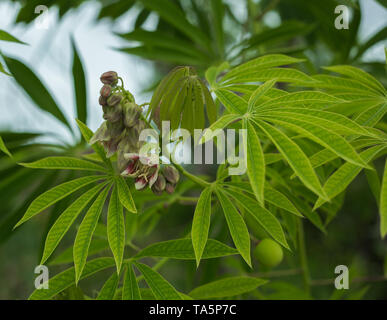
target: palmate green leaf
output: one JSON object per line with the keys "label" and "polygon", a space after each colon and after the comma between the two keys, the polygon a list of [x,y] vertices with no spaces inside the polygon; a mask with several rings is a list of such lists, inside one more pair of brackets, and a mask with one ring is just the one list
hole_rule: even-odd
{"label": "palmate green leaf", "polygon": [[260,98],[266,94],[274,85],[276,81],[277,80],[269,80],[257,88],[251,95],[248,102],[248,111],[251,111],[257,107],[256,105]]}
{"label": "palmate green leaf", "polygon": [[[49,279],[49,288],[44,290],[37,289],[33,292],[29,298],[29,300],[47,300],[52,298],[64,290],[72,286],[76,283],[75,278],[74,266],[60,273]],[[114,259],[109,257],[102,257],[104,258],[99,258],[89,261],[85,266],[81,279],[86,278],[98,272],[114,266],[115,264]]]}
{"label": "palmate green leaf", "polygon": [[303,60],[280,54],[273,54],[269,55],[266,55],[252,60],[245,63],[234,68],[224,76],[220,81],[224,82],[229,79],[240,75],[248,71],[257,71],[262,69],[292,64],[301,62],[305,60]]}
{"label": "palmate green leaf", "polygon": [[245,148],[247,155],[247,174],[249,178],[252,189],[259,203],[264,207],[264,196],[265,174],[265,162],[264,155],[258,135],[252,123],[247,120],[243,120],[243,128],[247,130],[247,140],[244,148]]}
{"label": "palmate green leaf", "polygon": [[115,293],[117,289],[119,279],[117,273],[114,272],[108,279],[104,284],[99,293],[96,299],[97,300],[112,300],[114,297]]}
{"label": "palmate green leaf", "polygon": [[214,281],[198,287],[192,290],[188,295],[196,299],[210,299],[219,298],[230,297],[246,293],[255,290],[256,288],[265,284],[269,281],[257,278],[249,277],[230,277],[215,281]]}
{"label": "palmate green leaf", "polygon": [[386,103],[378,105],[367,110],[366,110],[357,116],[354,121],[362,125],[370,127],[374,127],[384,116],[387,112],[387,101]]}
{"label": "palmate green leaf", "polygon": [[361,69],[352,66],[346,65],[338,65],[334,66],[324,67],[325,70],[327,70],[335,72],[340,74],[345,75],[351,78],[359,81],[365,85],[371,87],[375,90],[377,90],[382,94],[386,94],[386,90],[381,83],[372,76],[366,72]]}
{"label": "palmate green leaf", "polygon": [[[108,167],[108,168],[112,170],[112,166],[111,162],[108,158],[107,160],[106,154],[103,148],[99,143],[96,143],[91,146],[96,153],[97,153],[100,158]],[[88,144],[93,136],[93,133],[83,122],[78,119],[76,119],[79,129],[83,137]]]}
{"label": "palmate green leaf", "polygon": [[15,59],[3,56],[9,71],[17,82],[25,91],[35,103],[38,107],[47,112],[48,112],[56,118],[66,126],[72,131],[71,125],[69,123],[51,95],[46,88],[35,74],[25,65],[21,62]]}
{"label": "palmate green leaf", "polygon": [[319,125],[334,131],[340,134],[357,134],[367,136],[374,136],[371,132],[354,121],[342,115],[332,112],[324,111],[320,110],[316,110],[305,108],[288,108],[284,107],[277,110],[264,110],[258,114],[261,115],[273,115],[274,117],[277,115],[283,115],[297,119],[307,120],[308,121],[317,123]]}
{"label": "palmate green leaf", "polygon": [[48,158],[41,159],[34,162],[28,163],[18,163],[21,165],[28,168],[49,169],[58,169],[75,170],[98,171],[103,172],[107,172],[107,169],[99,165],[89,161],[87,161],[72,157],[46,157]]}
{"label": "palmate green leaf", "polygon": [[300,91],[283,95],[267,101],[258,106],[255,110],[260,113],[261,112],[268,109],[274,109],[278,108],[282,110],[282,108],[291,107],[303,107],[307,105],[319,106],[320,109],[323,106],[335,103],[343,102],[344,100],[338,98],[332,95],[327,94],[322,92],[312,91]]}
{"label": "palmate green leaf", "polygon": [[120,273],[124,253],[125,245],[125,223],[123,213],[123,208],[118,196],[117,188],[116,185],[113,189],[110,199],[108,210],[107,223],[107,232],[109,244],[114,256],[116,263],[117,269],[117,273]]}
{"label": "palmate green leaf", "polygon": [[11,153],[10,153],[5,144],[1,136],[0,137],[0,150],[6,154],[10,157],[12,157]]}
{"label": "palmate green leaf", "polygon": [[228,194],[221,190],[222,189],[216,188],[215,192],[218,198],[224,213],[231,236],[236,247],[243,258],[251,268],[250,245],[250,238],[248,230],[246,225],[242,217],[235,207],[233,203],[230,199]]}
{"label": "palmate green leaf", "polygon": [[[48,265],[51,266],[63,264],[68,264],[73,262],[73,246],[71,245],[57,256],[48,262]],[[108,241],[104,239],[100,239],[96,238],[97,229],[94,234],[94,238],[93,238],[89,248],[89,256],[100,253],[105,250],[109,249],[109,245]]]}
{"label": "palmate green leaf", "polygon": [[140,2],[148,9],[157,12],[159,16],[170,24],[189,37],[194,41],[199,44],[203,47],[211,50],[211,43],[208,37],[197,27],[188,22],[183,13],[174,3],[168,0],[141,0]]}
{"label": "palmate green leaf", "polygon": [[78,283],[84,269],[92,236],[96,227],[104,205],[109,190],[111,185],[110,185],[102,191],[98,196],[87,212],[79,228],[75,239],[73,251],[75,269],[76,279],[76,283]]}
{"label": "palmate green leaf", "polygon": [[380,195],[380,229],[381,237],[383,238],[386,236],[387,232],[387,159],[385,163],[384,173],[383,177],[381,190]]}
{"label": "palmate green leaf", "polygon": [[202,136],[199,141],[200,144],[204,143],[210,140],[215,137],[218,131],[223,129],[233,122],[238,120],[241,119],[241,116],[237,114],[227,114],[225,115],[224,115],[215,122],[208,128],[205,130]]}
{"label": "palmate green leaf", "polygon": [[74,39],[72,38],[73,63],[72,67],[73,79],[73,84],[75,93],[76,103],[77,116],[79,120],[86,124],[87,120],[87,94],[85,73],[84,69],[83,64],[79,55]]}
{"label": "palmate green leaf", "polygon": [[[177,259],[194,260],[196,259],[195,253],[193,247],[192,240],[188,238],[186,239],[179,239],[160,242],[151,245],[145,248],[135,255],[134,259],[138,259],[146,257],[160,257]],[[228,246],[216,240],[208,239],[205,245],[201,258],[204,259],[216,258],[225,256],[234,255],[238,253],[235,249]]]}
{"label": "palmate green leaf", "polygon": [[31,203],[26,212],[20,221],[16,224],[14,228],[15,228],[52,205],[81,188],[94,182],[105,179],[106,176],[99,175],[101,176],[89,176],[83,177],[67,182],[66,182],[51,189],[42,194]]}
{"label": "palmate green leaf", "polygon": [[55,222],[49,231],[46,238],[45,243],[44,249],[40,265],[41,264],[44,264],[51,255],[63,237],[69,229],[75,220],[86,206],[107,183],[99,184],[92,188],[86,192],[71,204],[59,217]]}
{"label": "palmate green leaf", "polygon": [[281,113],[276,113],[275,117],[261,117],[261,118],[280,125],[304,136],[312,140],[335,153],[345,160],[354,164],[365,167],[369,167],[360,157],[355,150],[346,139],[327,128],[319,126],[316,122],[306,121],[297,119],[279,115]]}
{"label": "palmate green leaf", "polygon": [[257,71],[251,70],[245,70],[244,72],[237,76],[228,80],[223,85],[237,84],[251,82],[257,82],[268,81],[274,79],[278,82],[285,82],[298,84],[299,83],[304,85],[310,83],[312,84],[316,82],[313,78],[300,71],[295,69],[285,68],[268,68],[270,69],[258,70]]}
{"label": "palmate green leaf", "polygon": [[346,101],[328,106],[325,110],[341,114],[345,116],[349,116],[363,112],[371,108],[379,105],[383,103],[383,99],[379,98],[369,98],[365,97],[367,98],[362,98],[350,101]]}
{"label": "palmate green leaf", "polygon": [[197,267],[199,265],[201,258],[207,242],[209,229],[210,225],[211,209],[211,201],[212,189],[209,187],[202,191],[196,206],[192,223],[192,228],[191,233],[192,243],[195,255]]}
{"label": "palmate green leaf", "polygon": [[123,177],[119,176],[120,177],[117,177],[115,181],[116,181],[117,190],[119,199],[121,203],[129,212],[133,213],[137,213],[137,210],[135,204],[128,186],[125,181]]}
{"label": "palmate green leaf", "polygon": [[[273,188],[269,185],[266,185],[264,191],[265,201],[271,204],[287,211],[299,217],[303,217],[303,216],[288,198],[284,194]],[[247,192],[254,195],[250,184],[246,182],[226,182],[225,186],[232,188],[236,188],[236,191],[241,192]]]}
{"label": "palmate green leaf", "polygon": [[226,191],[227,195],[232,199],[233,199],[238,206],[245,209],[247,213],[263,227],[268,233],[274,239],[284,247],[289,249],[283,230],[280,223],[277,219],[271,212],[264,208],[260,206],[258,202],[242,193],[237,191],[233,188],[233,192],[229,191]]}
{"label": "palmate green leaf", "polygon": [[294,171],[307,188],[308,188],[323,198],[328,200],[327,196],[323,190],[319,180],[316,174],[313,169],[311,164],[308,158],[297,144],[294,142],[283,133],[274,127],[269,125],[262,121],[258,120],[256,122],[259,127],[264,131],[273,142],[277,148],[281,153]]}
{"label": "palmate green leaf", "polygon": [[160,274],[153,270],[148,266],[144,264],[140,263],[135,263],[135,265],[140,272],[141,272],[145,279],[149,287],[152,291],[156,299],[161,300],[182,300],[181,296],[171,284],[163,278]]}
{"label": "palmate green leaf", "polygon": [[[359,166],[355,165],[351,163],[345,163],[332,174],[324,184],[324,190],[330,199],[332,199],[346,189],[347,187],[360,172],[363,168]],[[365,150],[360,155],[365,162],[367,163],[373,159],[379,152],[386,148],[386,147],[382,145],[378,145]],[[320,198],[316,202],[313,210],[315,210],[325,203],[324,199]]]}
{"label": "palmate green leaf", "polygon": [[26,43],[21,41],[15,37],[4,30],[0,30],[0,41],[4,41],[13,42],[26,45]]}
{"label": "palmate green leaf", "polygon": [[141,294],[138,285],[136,277],[132,267],[132,264],[129,264],[125,271],[123,287],[122,294],[122,300],[141,300]]}
{"label": "palmate green leaf", "polygon": [[345,78],[319,74],[321,75],[316,75],[311,77],[316,81],[312,82],[306,82],[301,85],[308,87],[322,88],[342,93],[346,92],[350,92],[358,94],[363,94],[371,97],[380,96],[379,91],[371,88],[365,85],[361,82],[356,80]]}
{"label": "palmate green leaf", "polygon": [[216,89],[214,92],[221,103],[224,105],[226,109],[229,113],[242,115],[243,114],[247,111],[247,103],[244,99],[232,92],[228,90],[224,89]]}

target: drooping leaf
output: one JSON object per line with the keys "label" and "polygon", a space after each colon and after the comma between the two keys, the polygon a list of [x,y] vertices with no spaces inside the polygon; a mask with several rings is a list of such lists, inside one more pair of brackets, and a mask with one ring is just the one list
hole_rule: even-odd
{"label": "drooping leaf", "polygon": [[203,252],[206,246],[210,224],[211,208],[211,196],[212,192],[211,188],[207,188],[202,191],[196,206],[192,223],[192,229],[191,234],[193,249],[194,249],[197,266],[199,265]]}
{"label": "drooping leaf", "polygon": [[284,127],[302,135],[318,143],[324,147],[332,151],[345,160],[354,164],[366,167],[369,166],[363,162],[363,161],[354,149],[345,138],[326,128],[320,126],[315,122],[282,116],[278,112],[274,117],[267,116],[266,119],[271,122],[276,123]]}
{"label": "drooping leaf", "polygon": [[269,281],[257,278],[249,277],[230,277],[223,279],[214,281],[201,286],[196,288],[188,294],[195,299],[209,299],[229,297],[235,296],[255,290],[256,288],[265,284]]}
{"label": "drooping leaf", "polygon": [[125,223],[123,213],[123,208],[120,201],[118,196],[117,187],[114,187],[111,195],[108,209],[107,224],[107,232],[109,244],[114,256],[116,263],[117,269],[117,273],[120,273],[122,263],[125,246]]}
{"label": "drooping leaf", "polygon": [[[359,166],[355,165],[351,163],[345,163],[334,172],[327,180],[324,185],[324,190],[330,199],[332,199],[346,189],[347,187],[360,172],[363,168]],[[364,161],[368,163],[370,161],[380,152],[386,147],[382,145],[378,145],[370,148],[360,153],[360,155]],[[315,210],[325,203],[324,199],[320,198],[315,202],[314,210]]]}
{"label": "drooping leaf", "polygon": [[124,279],[122,294],[122,300],[141,300],[141,294],[138,285],[136,277],[131,264],[129,264],[125,272]]}
{"label": "drooping leaf", "polygon": [[246,143],[245,148],[247,155],[247,174],[249,178],[252,189],[259,203],[264,207],[264,196],[265,174],[265,163],[264,154],[262,149],[260,140],[256,131],[252,123],[247,120],[243,120],[243,128],[247,130],[247,139]]}
{"label": "drooping leaf", "polygon": [[107,177],[103,176],[88,176],[69,181],[57,186],[49,190],[42,194],[37,198],[33,201],[20,221],[15,225],[15,228],[50,206],[81,188],[92,183],[103,179]]}
{"label": "drooping leaf", "polygon": [[242,217],[235,207],[233,203],[225,192],[217,188],[215,191],[218,198],[223,209],[224,214],[226,219],[229,230],[234,243],[239,252],[248,265],[251,266],[250,247],[250,238],[248,230],[246,225]]}
{"label": "drooping leaf", "polygon": [[[190,260],[195,260],[196,258],[191,239],[187,238],[188,239],[183,239],[171,240],[160,242],[153,244],[141,250],[135,257],[137,259],[147,257],[159,257]],[[204,259],[216,258],[225,256],[234,255],[238,253],[235,249],[228,246],[216,240],[208,239],[202,254],[201,258]]]}
{"label": "drooping leaf", "polygon": [[135,204],[128,186],[127,186],[126,182],[123,177],[120,176],[116,178],[116,183],[118,195],[119,199],[121,203],[128,211],[133,213],[137,213],[137,210]]}
{"label": "drooping leaf", "polygon": [[75,239],[73,251],[75,269],[76,279],[77,284],[83,272],[86,262],[90,244],[94,231],[96,227],[104,205],[110,186],[102,191],[98,196],[87,212],[79,228]]}
{"label": "drooping leaf", "polygon": [[28,163],[18,163],[21,165],[28,168],[49,169],[56,169],[77,170],[97,171],[104,172],[108,171],[103,167],[92,162],[83,160],[77,158],[71,157],[46,157],[48,158],[41,159],[34,162]]}
{"label": "drooping leaf", "polygon": [[181,297],[174,287],[160,275],[160,274],[153,270],[148,266],[144,264],[140,263],[135,263],[135,265],[140,272],[141,272],[145,279],[149,287],[152,291],[156,299],[161,300],[182,300]]}
{"label": "drooping leaf", "polygon": [[266,133],[273,142],[277,148],[281,153],[298,176],[305,185],[307,187],[318,195],[322,196],[323,198],[328,199],[324,192],[322,188],[319,180],[311,165],[309,160],[300,147],[283,133],[274,127],[269,125],[262,121],[256,121],[257,125]]}
{"label": "drooping leaf", "polygon": [[117,289],[119,279],[117,274],[115,271],[108,279],[104,284],[99,293],[96,299],[97,300],[112,300],[114,297],[115,293]]}
{"label": "drooping leaf", "polygon": [[[49,279],[49,288],[44,290],[37,289],[33,292],[29,298],[29,300],[47,300],[52,298],[64,290],[70,287],[76,283],[75,278],[74,266],[60,273]],[[105,257],[103,258],[99,258],[89,261],[85,266],[81,279],[86,278],[98,272],[114,266],[115,264],[114,259],[109,257]]]}
{"label": "drooping leaf", "polygon": [[380,229],[381,237],[384,238],[387,233],[387,159],[386,161],[384,170],[384,174],[382,182],[382,186],[380,194]]}
{"label": "drooping leaf", "polygon": [[87,205],[96,195],[107,183],[102,183],[92,188],[86,192],[71,204],[59,217],[55,222],[49,231],[46,238],[45,243],[44,249],[41,261],[41,264],[44,264],[51,255],[63,237],[69,229],[75,220],[82,211]]}
{"label": "drooping leaf", "polygon": [[260,206],[258,202],[242,193],[237,192],[233,188],[233,192],[229,191],[226,191],[228,196],[236,202],[240,207],[245,209],[247,214],[248,214],[261,225],[266,232],[271,236],[279,243],[286,248],[289,249],[283,230],[280,223],[277,219],[271,212],[264,208]]}

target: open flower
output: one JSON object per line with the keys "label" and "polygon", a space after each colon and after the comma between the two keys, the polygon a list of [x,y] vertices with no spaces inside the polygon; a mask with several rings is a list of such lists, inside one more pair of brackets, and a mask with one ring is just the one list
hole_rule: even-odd
{"label": "open flower", "polygon": [[148,184],[151,188],[158,178],[159,164],[153,157],[143,156],[136,153],[128,153],[124,155],[124,158],[128,160],[128,164],[125,170],[121,172],[121,176],[135,178],[135,186],[136,190],[143,190]]}

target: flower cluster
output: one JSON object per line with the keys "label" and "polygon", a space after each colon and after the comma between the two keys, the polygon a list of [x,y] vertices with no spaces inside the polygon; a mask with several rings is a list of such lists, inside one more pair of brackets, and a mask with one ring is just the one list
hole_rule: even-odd
{"label": "flower cluster", "polygon": [[136,190],[142,190],[148,185],[156,195],[160,195],[164,190],[168,193],[173,193],[179,178],[179,173],[173,166],[165,166],[161,171],[158,157],[155,158],[140,156],[139,151],[144,143],[139,140],[140,132],[148,126],[141,118],[142,108],[136,104],[133,95],[117,84],[120,79],[117,73],[113,71],[103,73],[100,80],[104,84],[100,91],[99,103],[102,107],[104,121],[100,127],[95,133],[90,142],[92,144],[99,142],[104,146],[108,158],[117,153],[117,167],[122,176],[134,178]]}

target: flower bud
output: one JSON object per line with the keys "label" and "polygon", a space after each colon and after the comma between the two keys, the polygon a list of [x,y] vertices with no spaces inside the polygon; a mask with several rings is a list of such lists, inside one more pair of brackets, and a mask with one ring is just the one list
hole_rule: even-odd
{"label": "flower bud", "polygon": [[106,98],[105,98],[102,96],[100,96],[99,99],[99,104],[102,106],[106,106],[107,104],[107,102]]}
{"label": "flower bud", "polygon": [[179,181],[179,177],[180,177],[179,173],[175,167],[171,166],[166,166],[163,172],[164,175],[167,181],[174,185]]}
{"label": "flower bud", "polygon": [[110,72],[106,72],[101,75],[100,79],[102,83],[114,86],[115,85],[117,84],[118,80],[118,75],[117,73],[113,71],[108,71]]}
{"label": "flower bud", "polygon": [[111,96],[107,99],[107,104],[112,107],[113,107],[117,105],[121,102],[122,98],[122,96],[117,94],[115,94]]}
{"label": "flower bud", "polygon": [[103,98],[107,99],[110,96],[112,88],[110,85],[106,84],[101,88],[100,93],[100,94]]}
{"label": "flower bud", "polygon": [[139,106],[132,102],[128,102],[123,105],[124,124],[127,128],[131,128],[132,127],[137,123],[140,118],[141,113],[141,109]]}
{"label": "flower bud", "polygon": [[175,185],[172,184],[167,182],[165,187],[165,191],[169,194],[172,194],[175,190]]}
{"label": "flower bud", "polygon": [[103,106],[103,112],[104,110],[103,118],[108,121],[111,122],[116,122],[120,120],[122,120],[122,108],[120,104],[117,105],[113,107],[111,106]]}
{"label": "flower bud", "polygon": [[156,194],[158,193],[162,193],[164,190],[166,186],[166,181],[163,175],[159,174],[156,181],[155,182],[152,187],[152,191],[156,192]]}

